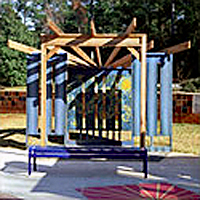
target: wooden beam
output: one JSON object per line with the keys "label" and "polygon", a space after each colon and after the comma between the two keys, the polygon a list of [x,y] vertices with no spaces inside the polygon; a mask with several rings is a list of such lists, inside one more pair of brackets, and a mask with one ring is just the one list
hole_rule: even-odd
{"label": "wooden beam", "polygon": [[140,142],[140,146],[141,148],[145,147],[145,143],[146,127],[146,80],[147,76],[146,59],[146,47],[147,37],[145,34],[142,38],[141,56],[141,125]]}
{"label": "wooden beam", "polygon": [[48,60],[55,54],[60,50],[60,47],[53,47],[53,49],[51,49],[47,56],[47,60]]}
{"label": "wooden beam", "polygon": [[8,47],[19,51],[27,54],[38,53],[40,53],[40,50],[36,49],[36,48],[25,45],[14,41],[9,39],[7,43]]}
{"label": "wooden beam", "polygon": [[77,66],[77,64],[80,65],[89,67],[90,65],[86,62],[74,55],[68,52],[67,53],[68,57],[67,61],[70,62],[72,62],[76,64]]}
{"label": "wooden beam", "polygon": [[41,146],[46,146],[46,140],[47,142],[46,133],[46,114],[47,116],[46,109],[46,95],[47,97],[46,88],[46,78],[47,60],[47,49],[44,43],[43,45],[42,43],[41,48],[42,51],[41,56]]}
{"label": "wooden beam", "polygon": [[112,38],[114,37],[100,38],[96,37],[96,34],[95,36],[87,37],[72,38],[68,37],[58,37],[46,43],[46,45],[55,46],[67,46],[86,47],[109,47],[131,47],[135,46],[141,47],[140,38],[125,37],[127,38],[118,37]]}
{"label": "wooden beam", "polygon": [[[99,67],[102,66],[101,56],[99,47],[95,47],[95,51],[97,56],[97,59]],[[93,36],[96,35],[96,31],[95,27],[94,20],[91,20],[91,33]]]}
{"label": "wooden beam", "polygon": [[63,52],[64,53],[68,52],[67,53],[67,64],[71,65],[75,65],[79,64],[77,65],[88,66],[89,68],[89,64],[83,60],[78,57],[74,55],[69,52],[66,51],[59,47],[57,47],[51,46],[53,47],[49,47],[47,48],[51,50],[50,51],[47,56],[47,59],[51,58],[56,52],[58,54]]}
{"label": "wooden beam", "polygon": [[92,36],[96,35],[96,31],[95,26],[93,18],[90,23],[91,28],[90,26],[91,30],[91,34]]}
{"label": "wooden beam", "polygon": [[139,60],[140,59],[140,55],[138,51],[133,48],[129,47],[130,48],[126,48],[131,52],[131,54],[135,56],[135,58]]}
{"label": "wooden beam", "polygon": [[179,53],[179,52],[187,50],[191,48],[191,41],[186,41],[188,42],[181,43],[177,45],[167,48],[166,48],[162,50],[159,51],[161,52],[167,52],[169,54]]}
{"label": "wooden beam", "polygon": [[[62,43],[60,44],[57,40],[57,38],[53,39],[53,40],[46,43],[48,46],[49,44],[47,43],[51,43],[54,39],[55,40],[59,43],[56,45],[52,45],[55,46],[66,46],[61,44],[64,43],[63,44],[70,42],[75,40],[74,39],[77,37],[79,37],[83,34],[64,34],[64,32],[58,27],[56,25],[51,19],[48,19],[48,25],[51,30],[55,32],[58,36],[64,35],[68,38],[64,40],[66,41],[59,41]],[[81,49],[79,47],[71,46],[72,49],[81,57],[86,61],[92,65],[96,66],[96,63],[90,59],[90,57]]]}
{"label": "wooden beam", "polygon": [[90,58],[89,57],[83,50],[76,46],[71,46],[72,49],[81,57],[86,61],[92,65],[95,66],[97,66],[95,62]]}
{"label": "wooden beam", "polygon": [[128,66],[126,65],[130,64],[129,67],[131,64],[132,56],[133,55],[129,54],[125,56],[110,64],[109,66],[113,66],[111,67],[115,68],[119,66]]}
{"label": "wooden beam", "polygon": [[154,47],[154,40],[151,40],[147,45],[147,51],[153,49]]}
{"label": "wooden beam", "polygon": [[[114,49],[107,60],[105,64],[105,67],[107,67],[113,60],[120,50],[122,48],[118,47],[115,47]],[[126,31],[124,34],[125,35],[129,34],[135,30],[136,24],[136,18],[133,18],[132,22],[131,22]]]}
{"label": "wooden beam", "polygon": [[124,35],[116,34],[95,34],[94,36],[90,35],[76,34],[63,34],[52,40],[46,43],[46,45],[55,46],[95,46],[114,46],[118,47],[125,46],[141,46],[141,42],[140,40],[143,36],[145,34],[134,33],[125,36]]}
{"label": "wooden beam", "polygon": [[56,34],[47,34],[41,33],[40,35],[40,39],[41,43],[45,43],[52,40],[53,39],[57,38],[59,36]]}
{"label": "wooden beam", "polygon": [[47,22],[48,26],[52,31],[58,35],[64,34],[63,33],[63,31],[49,18],[47,18]]}
{"label": "wooden beam", "polygon": [[135,29],[137,25],[137,18],[134,17],[131,22],[124,34],[125,35],[132,33],[134,30],[135,32]]}
{"label": "wooden beam", "polygon": [[[96,33],[94,37],[93,35],[93,38],[97,38],[98,40],[98,38],[107,39],[117,39],[115,38],[121,39],[119,38],[123,39],[126,36],[126,38],[142,38],[145,34],[143,33],[131,33],[127,35],[123,34],[111,33]],[[84,38],[92,38],[92,36],[91,35],[87,35],[79,33],[64,33],[58,36],[61,36],[59,37],[66,38],[75,38],[79,39]]]}

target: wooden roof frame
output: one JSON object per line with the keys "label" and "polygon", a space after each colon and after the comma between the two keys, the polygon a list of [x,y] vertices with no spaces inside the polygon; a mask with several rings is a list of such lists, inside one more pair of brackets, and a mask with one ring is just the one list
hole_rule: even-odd
{"label": "wooden roof frame", "polygon": [[[47,62],[48,58],[47,50],[50,46],[54,46],[55,49],[51,51],[56,51],[56,48],[69,47],[73,49],[77,53],[85,60],[90,63],[93,61],[88,58],[80,47],[95,47],[97,55],[98,62],[99,68],[102,64],[100,54],[99,47],[115,47],[114,52],[110,60],[112,61],[117,54],[121,47],[126,47],[134,56],[140,60],[141,64],[141,125],[141,133],[145,135],[146,129],[146,58],[147,44],[146,46],[147,39],[147,35],[140,33],[130,33],[134,30],[136,23],[136,19],[133,19],[125,34],[102,34],[96,33],[95,27],[94,25],[94,21],[91,22],[91,35],[84,35],[79,33],[75,34],[66,34],[61,31],[52,21],[48,21],[48,26],[55,32],[56,36],[51,39],[46,41],[41,44],[41,146],[46,146],[46,76]],[[140,51],[136,51],[135,47],[140,48]],[[144,147],[144,140],[142,144]],[[97,66],[95,62],[95,66]]]}

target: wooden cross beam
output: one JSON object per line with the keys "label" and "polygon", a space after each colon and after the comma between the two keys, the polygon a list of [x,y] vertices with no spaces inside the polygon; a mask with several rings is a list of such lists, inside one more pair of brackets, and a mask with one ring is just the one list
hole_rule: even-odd
{"label": "wooden cross beam", "polygon": [[52,46],[66,46],[73,47],[71,46],[82,47],[129,47],[134,47],[132,46],[138,47],[136,46],[140,47],[141,45],[140,39],[143,35],[144,34],[139,34],[135,33],[137,34],[132,34],[128,35],[125,37],[120,35],[114,34],[97,34],[93,36],[85,35],[78,36],[75,34],[63,34],[60,36],[44,44]]}
{"label": "wooden cross beam", "polygon": [[85,66],[89,67],[89,64],[81,59],[74,55],[69,52],[66,51],[59,47],[48,47],[49,51],[50,50],[48,54],[47,55],[47,60],[51,58],[54,54],[65,53],[67,52],[67,64],[71,66],[75,66],[80,65],[84,67],[87,67]]}
{"label": "wooden cross beam", "polygon": [[[99,67],[102,66],[101,56],[99,47],[95,47],[96,55],[97,55],[97,59]],[[94,20],[91,20],[91,33],[93,36],[96,35],[96,31],[95,27]]]}
{"label": "wooden cross beam", "polygon": [[47,24],[50,29],[59,36],[60,35],[64,32],[49,18],[47,18]]}
{"label": "wooden cross beam", "polygon": [[116,68],[119,66],[128,66],[126,65],[130,66],[131,64],[132,55],[130,54],[129,54],[125,56],[110,64],[109,66],[113,66],[111,67]]}
{"label": "wooden cross beam", "polygon": [[[108,67],[109,65],[113,60],[120,50],[122,48],[118,47],[115,47],[114,49],[107,60],[105,64],[105,67]],[[136,18],[133,18],[133,19],[129,26],[124,34],[125,35],[127,35],[134,31],[136,26]]]}
{"label": "wooden cross beam", "polygon": [[27,54],[38,53],[40,53],[40,50],[36,49],[36,48],[25,45],[14,41],[9,39],[7,43],[8,47],[19,51]]}
{"label": "wooden cross beam", "polygon": [[129,47],[130,48],[126,48],[131,52],[131,54],[135,56],[135,58],[139,60],[140,59],[140,55],[138,51],[133,48]]}
{"label": "wooden cross beam", "polygon": [[[140,52],[136,51],[134,48],[130,47],[126,48],[132,53],[125,56],[110,64],[110,66],[113,66],[115,68],[118,66],[128,67],[131,65],[132,55],[130,54],[133,54],[136,58],[137,59],[139,60],[140,58]],[[149,50],[154,47],[154,42],[153,40],[148,43],[146,48],[148,49],[146,50]]]}
{"label": "wooden cross beam", "polygon": [[187,50],[191,48],[191,41],[186,41],[188,42],[181,43],[177,45],[170,47],[160,50],[160,52],[167,52],[169,54],[179,53],[179,52]]}
{"label": "wooden cross beam", "polygon": [[[81,58],[89,63],[93,66],[96,66],[96,64],[83,50],[76,46],[71,46],[71,47]],[[55,33],[59,36],[63,35],[65,33],[50,19],[47,20],[49,28]],[[62,43],[59,45],[55,45],[51,44],[54,46],[64,46],[62,45],[61,44],[66,44],[62,42],[66,42],[66,39],[65,41],[61,40],[63,41],[59,41]],[[82,34],[76,34],[80,36]],[[71,41],[74,39],[69,40]],[[58,38],[54,39],[57,40],[57,39]],[[70,33],[69,35],[71,35]],[[67,41],[69,41],[68,39]],[[50,40],[49,42],[51,42]]]}
{"label": "wooden cross beam", "polygon": [[[8,42],[8,47],[19,51],[28,54],[37,53],[41,53],[41,50],[37,49],[33,47],[28,46],[9,39]],[[76,56],[75,56],[70,53],[68,53],[68,55],[67,64],[73,66],[77,66],[77,64],[82,65],[80,66],[85,66],[89,67],[88,63],[84,61]],[[54,48],[49,47],[49,53],[47,55],[47,60],[51,58],[55,53],[57,53],[62,52],[60,51],[67,52],[58,47],[52,47]]]}

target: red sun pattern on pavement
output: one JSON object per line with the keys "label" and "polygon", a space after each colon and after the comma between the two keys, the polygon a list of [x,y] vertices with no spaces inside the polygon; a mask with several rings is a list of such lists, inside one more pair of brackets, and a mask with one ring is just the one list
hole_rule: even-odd
{"label": "red sun pattern on pavement", "polygon": [[117,200],[138,200],[142,199],[163,200],[200,200],[200,195],[197,194],[193,192],[176,186],[168,183],[142,183],[138,185],[127,185],[117,186],[95,187],[81,188],[75,189],[80,192],[86,197],[90,200],[98,200],[102,199]]}

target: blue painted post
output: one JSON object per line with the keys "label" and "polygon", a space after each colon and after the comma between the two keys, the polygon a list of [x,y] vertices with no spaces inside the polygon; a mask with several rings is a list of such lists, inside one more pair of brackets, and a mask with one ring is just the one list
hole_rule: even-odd
{"label": "blue painted post", "polygon": [[46,82],[47,92],[46,109],[46,138],[48,141],[48,135],[52,134],[51,133],[52,117],[52,65],[51,60],[52,59],[48,60],[47,65],[47,72],[46,70],[47,77]]}
{"label": "blue painted post", "polygon": [[58,57],[57,63],[55,66],[55,134],[57,135],[61,135],[65,136],[66,128],[66,86],[66,68],[67,54],[65,53],[61,53],[57,55]]}
{"label": "blue painted post", "polygon": [[172,131],[173,127],[173,86],[172,88],[173,80],[173,54],[171,54],[170,57],[169,73],[169,83],[170,81],[169,90],[169,127],[170,143],[170,152],[172,149],[172,139],[173,129]]}
{"label": "blue painted post", "polygon": [[132,129],[132,145],[134,145],[134,137],[140,135],[140,101],[141,97],[140,93],[141,89],[141,66],[140,62],[136,59],[132,64],[131,66],[132,70],[132,114],[133,118]]}
{"label": "blue painted post", "polygon": [[158,58],[153,57],[147,58],[147,135],[150,136],[150,150],[153,144],[153,138],[157,133],[157,77],[158,71],[157,66]]}
{"label": "blue painted post", "polygon": [[27,116],[26,124],[27,122],[26,129],[26,145],[28,145],[28,135],[37,135],[38,133],[38,102],[39,80],[39,72],[40,54],[38,53],[34,53],[34,54],[27,56],[27,89],[26,108],[26,118]]}
{"label": "blue painted post", "polygon": [[164,135],[168,135],[172,134],[172,61],[172,56],[170,56],[170,60],[168,62],[168,58],[166,56],[165,58],[163,66],[161,66],[161,74],[160,85],[161,83],[160,93],[161,115],[161,134]]}

